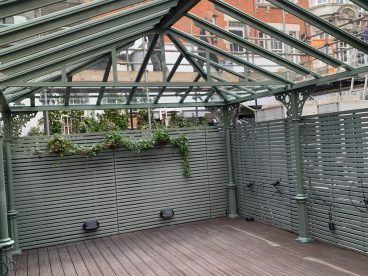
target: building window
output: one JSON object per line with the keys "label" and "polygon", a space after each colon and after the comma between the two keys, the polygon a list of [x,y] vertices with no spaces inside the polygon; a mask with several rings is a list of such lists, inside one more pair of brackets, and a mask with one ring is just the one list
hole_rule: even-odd
{"label": "building window", "polygon": [[313,0],[312,3],[313,7],[314,6],[325,4],[329,2],[328,0]]}
{"label": "building window", "polygon": [[263,48],[267,48],[266,45],[267,45],[266,42],[266,35],[264,33],[260,32],[258,34],[258,45]]}
{"label": "building window", "polygon": [[347,3],[347,0],[336,0],[336,3],[340,4],[344,4]]}
{"label": "building window", "polygon": [[[236,44],[232,43],[230,43],[230,51],[234,53],[237,53],[244,52],[244,49]],[[233,29],[233,30],[230,29],[229,31],[232,33],[241,37],[244,38],[244,31],[242,30],[237,30]]]}
{"label": "building window", "polygon": [[339,47],[339,50],[338,48],[339,54],[339,59],[344,62],[348,62],[348,44],[345,42],[340,42],[338,43]]}
{"label": "building window", "polygon": [[278,54],[282,54],[284,51],[283,43],[282,42],[277,40],[273,38],[271,40],[271,51],[274,53]]}
{"label": "building window", "polygon": [[358,52],[357,55],[357,64],[360,65],[366,65],[367,63],[367,55],[366,55],[362,52]]}

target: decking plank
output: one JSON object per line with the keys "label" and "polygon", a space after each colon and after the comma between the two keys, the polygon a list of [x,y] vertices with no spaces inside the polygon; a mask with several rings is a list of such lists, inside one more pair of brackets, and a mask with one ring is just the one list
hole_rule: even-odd
{"label": "decking plank", "polygon": [[70,257],[73,263],[73,264],[78,276],[86,276],[90,275],[88,270],[84,262],[75,245],[76,244],[68,244],[67,247]]}
{"label": "decking plank", "polygon": [[36,249],[30,250],[27,252],[28,258],[28,263],[27,267],[28,271],[28,276],[38,276],[40,275],[39,266],[39,256],[37,248]]}
{"label": "decking plank", "polygon": [[92,255],[87,248],[83,242],[79,242],[75,244],[75,245],[84,262],[84,263],[90,274],[90,275],[97,276],[103,276],[98,264],[95,261],[95,260]]}
{"label": "decking plank", "polygon": [[136,267],[124,253],[124,251],[120,249],[119,245],[115,244],[111,239],[112,238],[105,238],[101,240],[103,241],[103,243],[107,246],[114,255],[115,257],[119,262],[125,269],[125,270],[129,272],[129,274],[133,276],[137,276],[142,275],[141,271]]}
{"label": "decking plank", "polygon": [[88,250],[91,254],[103,275],[106,276],[114,276],[116,275],[112,268],[110,266],[108,262],[101,252],[98,248],[93,241],[88,241],[83,243],[85,244],[85,245]]}
{"label": "decking plank", "polygon": [[67,276],[77,276],[77,273],[75,269],[74,265],[67,249],[66,245],[61,245],[63,246],[58,246],[57,248],[62,266],[64,271],[64,274]]}
{"label": "decking plank", "polygon": [[320,242],[305,244],[295,241],[296,235],[288,232],[255,222],[246,222],[242,219],[229,219],[223,218],[147,230],[86,241],[26,251],[15,259],[17,263],[15,276],[29,275],[52,276],[67,275],[90,276],[130,275],[134,276],[145,275],[245,275],[300,275],[307,276],[332,275],[336,276],[349,275],[367,275],[368,267],[368,256],[361,255],[351,251]]}
{"label": "decking plank", "polygon": [[64,272],[61,262],[60,257],[58,252],[57,247],[49,247],[47,250],[51,267],[51,275],[54,276],[63,276],[65,275]]}
{"label": "decking plank", "polygon": [[38,249],[39,261],[39,272],[41,276],[44,275],[52,275],[50,261],[47,248],[40,248]]}

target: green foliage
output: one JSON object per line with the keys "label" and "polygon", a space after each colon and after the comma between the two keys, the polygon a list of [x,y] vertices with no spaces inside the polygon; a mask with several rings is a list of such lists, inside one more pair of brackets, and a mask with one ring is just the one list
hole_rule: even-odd
{"label": "green foliage", "polygon": [[54,135],[52,139],[48,143],[47,148],[50,153],[55,153],[61,156],[68,154],[78,154],[83,156],[92,157],[96,156],[105,149],[112,149],[121,148],[125,150],[147,151],[154,148],[155,145],[172,144],[177,147],[183,158],[184,176],[188,177],[190,176],[189,151],[189,140],[185,134],[183,134],[176,138],[170,138],[168,130],[160,128],[150,138],[136,142],[129,139],[118,132],[111,132],[106,135],[103,142],[87,147],[81,146],[58,134]]}
{"label": "green foliage", "polygon": [[22,128],[26,126],[26,125],[31,119],[35,117],[36,114],[34,113],[23,113],[19,114],[13,114],[11,117],[12,135],[14,137],[19,137],[21,134]]}
{"label": "green foliage", "polygon": [[140,129],[147,129],[149,127],[148,122],[148,111],[145,109],[139,109],[137,113],[137,128]]}
{"label": "green foliage", "polygon": [[92,116],[87,118],[83,118],[84,112],[80,111],[53,111],[49,112],[49,116],[50,130],[52,134],[62,133],[62,129],[63,125],[62,121],[63,117],[69,117],[71,122],[71,133],[89,133],[96,132],[119,131],[124,130],[128,128],[129,120],[129,116],[124,111],[116,110],[107,110],[102,114],[92,114]]}
{"label": "green foliage", "polygon": [[197,118],[193,117],[189,119],[188,119],[183,116],[176,113],[172,113],[169,127],[172,128],[189,128],[194,127],[207,126],[207,119],[205,118]]}
{"label": "green foliage", "polygon": [[43,135],[43,131],[41,130],[37,127],[32,127],[29,131],[27,135],[28,136],[39,136]]}

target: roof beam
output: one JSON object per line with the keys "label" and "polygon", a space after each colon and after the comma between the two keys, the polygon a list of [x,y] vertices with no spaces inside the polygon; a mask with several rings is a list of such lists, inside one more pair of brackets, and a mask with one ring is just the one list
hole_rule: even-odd
{"label": "roof beam", "polygon": [[78,39],[58,46],[32,55],[23,57],[0,66],[0,72],[11,75],[11,74],[29,69],[33,70],[45,64],[50,64],[63,59],[68,56],[75,55],[108,45],[118,42],[122,39],[127,38],[132,34],[130,33],[138,32],[143,29],[147,30],[159,22],[160,13],[141,18],[111,29],[86,37],[82,37]]}
{"label": "roof beam", "polygon": [[25,23],[13,25],[12,26],[0,29],[0,46],[4,45],[39,34],[47,32],[55,29],[82,21],[92,17],[98,16],[105,13],[122,8],[141,2],[142,0],[97,0],[89,3],[83,4],[44,16],[31,20]]}
{"label": "roof beam", "polygon": [[352,70],[352,67],[329,55],[321,51],[316,49],[309,45],[289,35],[282,32],[266,23],[263,22],[251,16],[228,4],[218,0],[208,0],[214,3],[216,9],[238,20],[243,23],[248,25],[260,31],[269,35],[274,38],[299,50],[306,54],[314,57],[319,60],[334,67],[338,67],[341,66],[348,70]]}
{"label": "roof beam", "polygon": [[[103,86],[108,87],[113,87],[117,88],[122,87],[122,88],[135,87],[164,87],[162,86],[171,87],[187,87],[193,85],[197,87],[228,86],[259,86],[259,84],[254,82],[212,82],[208,81],[195,83],[191,82],[116,82],[88,81],[66,82],[51,82],[35,81],[27,82],[15,81],[17,82],[7,83],[5,87],[68,87],[91,88],[99,88]],[[259,83],[265,85],[269,82],[267,81]]]}
{"label": "roof beam", "polygon": [[[182,96],[182,97],[179,102],[180,104],[184,103],[185,100],[188,95],[193,91],[194,87],[195,86],[189,86]],[[194,83],[198,82],[201,78],[200,74],[197,74],[197,75],[193,81]]]}
{"label": "roof beam", "polygon": [[9,1],[1,2],[0,0],[0,8],[1,12],[0,14],[0,18],[6,18],[12,16],[32,10],[34,10],[40,8],[60,2],[65,1],[63,0],[35,0],[19,1],[13,0],[15,1]]}
{"label": "roof beam", "polygon": [[170,27],[174,24],[179,20],[189,11],[197,4],[202,0],[186,0],[184,1],[180,1],[178,5],[174,8],[162,19],[160,24],[159,25],[158,30],[160,33],[166,31],[166,29]]}
{"label": "roof beam", "polygon": [[[167,78],[167,82],[170,82],[174,75],[180,65],[182,60],[183,60],[184,56],[181,54],[180,54],[174,65]],[[157,96],[154,102],[154,103],[158,103],[161,97],[165,91],[166,89],[165,85],[164,87],[162,87]]]}
{"label": "roof beam", "polygon": [[332,82],[350,78],[355,77],[359,75],[368,73],[368,66],[363,67],[357,68],[353,70],[334,74],[332,75],[326,76],[320,79],[316,79],[303,82],[288,86],[289,87],[275,89],[268,91],[256,93],[255,95],[242,97],[237,100],[230,101],[230,104],[252,100],[258,98],[272,96],[278,93],[284,93],[282,92],[292,91],[296,89],[307,88],[305,87],[326,84]]}
{"label": "roof beam", "polygon": [[85,38],[100,32],[104,32],[109,29],[119,30],[118,27],[141,18],[145,18],[145,17],[160,13],[162,15],[166,14],[168,9],[175,5],[176,1],[166,0],[161,1],[154,1],[126,10],[95,20],[91,21],[60,31],[39,37],[34,39],[30,39],[16,44],[10,47],[0,50],[0,61],[4,63],[22,57],[30,56],[30,55],[59,46],[66,43],[71,42]]}
{"label": "roof beam", "polygon": [[366,0],[362,1],[363,0],[349,0],[351,1],[363,8],[367,11],[368,11],[368,4]]}
{"label": "roof beam", "polygon": [[130,47],[132,42],[130,40],[134,41],[136,39],[142,36],[142,32],[146,32],[149,30],[148,28],[145,30],[127,35],[127,39],[111,44],[106,42],[104,46],[98,48],[92,47],[92,49],[84,49],[77,52],[74,52],[67,56],[60,57],[57,61],[51,60],[46,63],[42,64],[38,66],[37,71],[32,67],[26,70],[16,72],[15,74],[10,75],[0,78],[2,85],[6,86],[7,83],[12,82],[16,80],[22,79],[23,80],[42,75],[53,70],[58,70],[61,66],[74,63],[78,60],[92,58],[105,54],[111,51],[111,47],[116,47],[117,49],[121,49],[125,47]]}
{"label": "roof beam", "polygon": [[[7,95],[6,96],[7,101],[10,102],[15,101],[19,101],[23,99],[33,95],[43,89],[45,88],[43,87],[38,87],[34,88],[28,88],[24,89],[17,93],[11,93]],[[81,64],[76,65],[70,69],[67,73],[67,77],[71,77],[76,74],[96,64],[106,59],[106,55],[103,55],[98,58],[91,61],[89,60],[86,61]],[[42,81],[47,81],[52,82],[57,81],[61,81],[61,73],[59,73],[52,76],[44,78]]]}
{"label": "roof beam", "polygon": [[321,30],[326,32],[339,39],[347,43],[353,47],[367,54],[368,54],[368,45],[363,41],[357,38],[351,34],[332,24],[322,19],[318,16],[310,12],[296,4],[290,1],[286,0],[267,0],[267,1],[280,8],[287,12],[292,14],[306,22],[310,23],[310,24],[315,26]]}
{"label": "roof beam", "polygon": [[[112,57],[110,56],[106,65],[106,66],[102,81],[105,82],[107,82],[109,77],[112,66]],[[103,87],[100,87],[100,91],[98,96],[96,104],[98,105],[102,105],[101,104],[106,87],[105,86],[101,86]]]}
{"label": "roof beam", "polygon": [[237,35],[236,35],[217,26],[192,14],[187,14],[187,18],[188,17],[193,20],[195,24],[200,28],[205,29],[211,33],[223,38],[228,41],[238,45],[273,62],[274,62],[299,74],[304,75],[311,75],[319,79],[321,76],[304,67],[293,62],[281,56],[263,48],[253,43],[249,42]]}
{"label": "roof beam", "polygon": [[132,103],[128,105],[126,104],[106,104],[97,106],[95,105],[73,105],[65,106],[61,105],[41,106],[29,107],[31,106],[15,106],[9,107],[12,113],[24,112],[47,111],[70,110],[98,110],[121,109],[144,109],[149,108],[153,109],[158,108],[174,108],[197,107],[220,107],[226,105],[222,102],[216,102],[206,103],[198,102],[200,103],[193,102],[188,103],[184,103],[180,104],[176,103],[160,103],[156,104],[152,103]]}
{"label": "roof beam", "polygon": [[[135,81],[137,83],[139,83],[141,80],[145,72],[150,59],[153,52],[155,48],[160,35],[159,34],[155,34],[149,46],[146,54],[142,62],[140,69],[137,74]],[[130,92],[126,103],[129,104],[133,98],[137,88],[135,85]]]}
{"label": "roof beam", "polygon": [[[189,55],[189,51],[187,49],[176,37],[169,33],[168,32],[168,36],[172,41],[175,45],[177,49],[181,52],[187,60],[198,73],[205,81],[210,81],[212,84],[213,82],[211,78],[207,76],[207,72],[205,72],[203,68],[199,65],[197,61],[196,61]],[[189,94],[188,92],[186,95],[184,95],[180,102],[184,102],[184,101]],[[222,92],[218,92],[217,88],[213,86],[213,90],[220,94]],[[228,99],[224,98],[225,101]]]}
{"label": "roof beam", "polygon": [[208,51],[213,52],[214,54],[222,56],[236,63],[241,64],[250,68],[274,80],[277,80],[288,84],[292,84],[293,82],[288,79],[273,73],[249,62],[245,60],[234,55],[230,54],[223,50],[209,43],[203,41],[199,39],[195,38],[190,35],[183,32],[177,29],[173,28],[169,29],[169,33],[176,35],[198,46],[199,47],[204,48]]}

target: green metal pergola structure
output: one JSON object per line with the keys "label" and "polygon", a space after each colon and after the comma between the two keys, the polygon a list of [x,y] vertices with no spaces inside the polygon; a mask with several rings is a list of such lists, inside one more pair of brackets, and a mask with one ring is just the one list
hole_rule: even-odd
{"label": "green metal pergola structure", "polygon": [[[96,0],[30,20],[25,23],[10,25],[2,24],[0,30],[0,106],[5,124],[5,139],[0,138],[0,148],[4,144],[4,155],[0,150],[0,244],[3,254],[3,261],[11,256],[13,250],[19,250],[17,243],[16,213],[12,191],[11,144],[11,114],[53,110],[87,110],[155,108],[216,107],[222,109],[228,118],[230,106],[263,97],[272,96],[284,103],[293,122],[297,186],[297,199],[299,214],[299,240],[306,242],[310,240],[307,223],[306,198],[303,188],[299,139],[299,119],[305,100],[321,86],[368,73],[368,66],[355,67],[341,61],[337,58],[313,47],[306,42],[290,36],[274,27],[255,18],[221,0],[209,0],[217,11],[226,15],[295,49],[308,62],[297,62],[284,55],[277,54],[189,12],[201,0]],[[362,53],[368,54],[368,46],[365,41],[322,19],[291,1],[283,0],[268,0],[269,3],[313,26]],[[184,17],[191,20],[196,26],[205,30],[227,43],[235,44],[249,52],[268,60],[284,70],[272,71],[237,55],[176,28],[174,24]],[[162,81],[148,82],[144,77],[149,61],[159,39],[165,38],[174,44],[179,56],[169,73],[163,72]],[[150,34],[154,34],[133,82],[118,79],[117,54],[130,48],[137,41]],[[22,13],[58,3],[63,0],[48,1],[44,0],[2,0],[0,4],[0,20]],[[229,217],[237,217],[235,187],[232,173],[229,120],[225,124],[228,161],[228,177]],[[106,66],[100,81],[72,81],[77,74],[101,62]],[[171,81],[185,59],[197,74],[193,82],[177,82]],[[334,74],[322,74],[310,66],[313,60],[319,60],[329,68],[334,68]],[[56,90],[62,94],[57,102],[41,101],[43,93]],[[245,70],[241,71],[232,69],[210,58],[212,54]],[[211,70],[220,69],[240,81],[228,81]],[[366,0],[350,0],[364,9],[368,9]],[[120,100],[113,103],[105,100],[109,95],[116,93]],[[81,96],[89,98],[88,103],[74,103]],[[4,157],[6,161],[7,184],[4,177]],[[206,52],[205,57],[197,53],[194,48]],[[161,52],[165,51],[165,45],[161,42]],[[147,99],[145,94],[150,91]]]}

